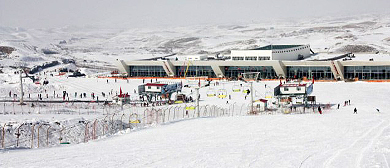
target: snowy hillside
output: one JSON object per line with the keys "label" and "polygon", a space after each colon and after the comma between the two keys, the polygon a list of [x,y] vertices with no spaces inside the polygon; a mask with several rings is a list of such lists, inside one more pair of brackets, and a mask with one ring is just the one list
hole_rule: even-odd
{"label": "snowy hillside", "polygon": [[380,52],[387,53],[390,48],[390,16],[360,16],[345,18],[322,18],[310,20],[258,23],[239,25],[206,25],[182,27],[143,28],[115,29],[102,29],[90,27],[79,28],[70,26],[62,28],[50,29],[29,29],[0,27],[0,46],[10,46],[17,49],[7,59],[0,60],[1,65],[19,65],[30,66],[39,64],[48,60],[64,58],[72,58],[90,65],[112,66],[115,59],[124,59],[128,60],[173,54],[208,54],[213,55],[217,53],[228,54],[231,49],[243,49],[272,44],[310,44],[312,49],[316,52]]}

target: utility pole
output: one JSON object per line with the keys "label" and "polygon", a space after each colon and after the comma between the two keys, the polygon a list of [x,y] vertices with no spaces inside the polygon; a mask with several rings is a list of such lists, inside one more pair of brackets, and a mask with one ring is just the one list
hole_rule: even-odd
{"label": "utility pole", "polygon": [[23,87],[22,74],[23,70],[20,70],[19,75],[20,73],[20,88],[21,92],[20,101],[20,105],[24,105],[23,96],[24,96]]}
{"label": "utility pole", "polygon": [[196,109],[197,117],[200,117],[200,113],[199,102],[200,95],[199,97],[199,87],[197,87],[196,89],[195,87],[196,93],[196,97],[197,95],[196,100]]}
{"label": "utility pole", "polygon": [[254,113],[253,102],[254,102],[253,97],[253,81],[251,81],[250,84],[251,90],[250,88],[251,92],[251,113]]}

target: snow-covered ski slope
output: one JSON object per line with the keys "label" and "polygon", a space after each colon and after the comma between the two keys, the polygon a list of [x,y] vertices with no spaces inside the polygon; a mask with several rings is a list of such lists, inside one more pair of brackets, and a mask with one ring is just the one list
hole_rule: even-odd
{"label": "snow-covered ski slope", "polygon": [[[317,102],[324,104],[337,104],[329,110],[325,110],[323,115],[315,113],[284,115],[234,116],[236,117],[204,118],[186,120],[135,131],[128,130],[112,137],[88,142],[89,143],[58,147],[26,150],[4,150],[0,152],[0,167],[387,167],[390,156],[390,119],[388,98],[390,94],[389,83],[379,83],[357,82],[352,83],[338,82],[319,82],[314,84],[314,90],[313,95],[317,95]],[[225,106],[225,101],[208,97],[203,99],[210,103]],[[344,106],[344,100],[351,100],[351,105]],[[270,86],[277,85],[277,82],[265,82]],[[358,110],[358,114],[352,114],[355,106]],[[336,109],[339,102],[341,105],[340,109]],[[229,87],[233,84],[225,84],[225,87]],[[243,101],[242,95],[237,101]],[[380,108],[380,114],[375,110]]]}

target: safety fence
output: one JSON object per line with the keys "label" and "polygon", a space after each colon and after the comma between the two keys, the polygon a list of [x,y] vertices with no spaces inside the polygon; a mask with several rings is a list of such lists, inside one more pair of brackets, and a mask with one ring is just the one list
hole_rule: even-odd
{"label": "safety fence", "polygon": [[169,106],[147,107],[126,106],[124,107],[107,107],[106,111],[101,111],[99,117],[94,119],[84,119],[82,115],[71,119],[53,122],[42,120],[22,123],[12,122],[2,123],[0,127],[0,144],[1,149],[32,148],[48,147],[69,144],[74,144],[86,142],[103,137],[110,136],[124,130],[130,131],[166,123],[200,117],[219,117],[230,116],[247,115],[247,105],[243,104],[242,105],[232,104],[225,108],[214,105],[199,106],[199,113],[194,105],[179,105]]}
{"label": "safety fence", "polygon": [[[19,122],[9,122],[0,124],[0,149],[33,148],[48,147],[69,144],[74,144],[86,142],[100,138],[110,136],[124,130],[130,131],[145,128],[152,126],[183,120],[201,117],[218,117],[239,116],[255,114],[260,115],[290,114],[317,113],[317,106],[306,108],[299,106],[295,108],[290,106],[283,106],[273,110],[269,109],[265,111],[250,110],[250,104],[241,104],[234,103],[228,104],[223,107],[216,105],[207,105],[199,107],[199,113],[195,106],[191,104],[149,107],[129,106],[103,106],[100,110],[88,112],[88,109],[82,113],[70,110],[64,113],[63,108],[48,110],[46,109],[42,115],[49,114],[79,114],[79,116],[71,117],[71,119],[59,121],[46,121],[43,119],[38,121],[18,123]],[[84,119],[85,115],[90,113],[97,114],[97,117],[90,119]],[[330,109],[330,104],[322,106],[324,111]]]}

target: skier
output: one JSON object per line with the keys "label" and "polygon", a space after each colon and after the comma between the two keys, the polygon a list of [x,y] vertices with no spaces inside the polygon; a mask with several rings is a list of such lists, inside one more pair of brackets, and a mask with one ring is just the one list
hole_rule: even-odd
{"label": "skier", "polygon": [[354,114],[357,114],[357,110],[355,106],[354,110]]}
{"label": "skier", "polygon": [[378,108],[376,109],[379,114],[380,112],[380,110]]}
{"label": "skier", "polygon": [[348,105],[350,105],[350,100],[348,100]]}
{"label": "skier", "polygon": [[320,106],[318,107],[318,111],[321,115],[322,114],[322,110]]}
{"label": "skier", "polygon": [[339,109],[340,105],[339,103],[337,109]]}

